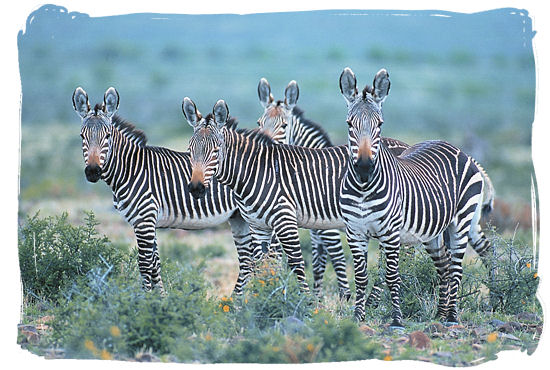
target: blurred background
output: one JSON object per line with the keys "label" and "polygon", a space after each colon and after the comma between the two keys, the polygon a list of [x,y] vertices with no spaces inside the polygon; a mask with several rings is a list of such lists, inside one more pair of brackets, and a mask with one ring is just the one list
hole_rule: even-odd
{"label": "blurred background", "polygon": [[[360,87],[370,84],[380,67],[390,72],[391,92],[384,105],[383,135],[414,143],[429,139],[447,140],[474,156],[485,168],[493,181],[498,197],[492,222],[500,232],[511,233],[523,228],[529,236],[531,225],[531,187],[533,172],[531,153],[531,128],[534,116],[536,77],[532,40],[534,33],[526,10],[502,9],[472,14],[462,14],[432,11],[356,11],[346,10],[238,15],[203,15],[137,14],[92,18],[75,10],[47,5],[30,14],[25,29],[18,34],[19,61],[22,87],[20,193],[19,203],[20,217],[40,211],[42,216],[68,211],[70,219],[81,220],[83,211],[92,209],[101,223],[100,228],[113,240],[125,239],[134,243],[132,230],[113,209],[111,191],[104,183],[90,184],[85,181],[80,136],[80,119],[73,110],[71,96],[77,85],[86,89],[92,104],[101,101],[108,86],[116,87],[120,95],[120,115],[145,131],[151,144],[186,151],[191,131],[181,112],[181,103],[185,95],[191,97],[203,113],[209,112],[218,99],[226,99],[232,116],[239,118],[241,127],[254,128],[263,110],[257,98],[257,85],[261,77],[267,78],[276,99],[282,99],[285,86],[291,80],[297,80],[300,90],[298,104],[309,118],[321,124],[329,133],[335,144],[346,144],[346,106],[338,88],[338,77],[345,66],[352,67]],[[207,243],[231,243],[230,232],[225,226],[220,233],[210,234]],[[173,235],[190,237],[189,243],[203,243],[205,234],[179,231]]]}

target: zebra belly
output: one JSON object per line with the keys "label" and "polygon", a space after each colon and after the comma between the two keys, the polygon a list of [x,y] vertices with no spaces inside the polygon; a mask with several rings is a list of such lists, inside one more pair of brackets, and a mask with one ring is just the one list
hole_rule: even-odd
{"label": "zebra belly", "polygon": [[166,228],[183,229],[192,230],[203,229],[217,226],[227,221],[231,216],[235,210],[229,210],[231,211],[222,212],[217,214],[199,217],[198,216],[192,217],[188,215],[180,215],[176,218],[159,213],[157,224],[157,228]]}
{"label": "zebra belly", "polygon": [[345,228],[344,221],[340,218],[330,218],[324,219],[312,217],[306,217],[302,214],[298,213],[297,216],[298,227],[308,229],[341,229]]}

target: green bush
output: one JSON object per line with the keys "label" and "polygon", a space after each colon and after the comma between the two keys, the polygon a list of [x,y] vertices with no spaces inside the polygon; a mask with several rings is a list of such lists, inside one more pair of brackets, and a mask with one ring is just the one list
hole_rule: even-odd
{"label": "green bush", "polygon": [[490,240],[494,246],[494,250],[489,252],[487,258],[488,268],[483,267],[480,262],[465,268],[461,293],[462,299],[462,307],[469,310],[492,311],[507,314],[517,314],[533,307],[538,304],[536,293],[539,281],[532,250],[524,241],[513,238],[504,238],[493,232]]}
{"label": "green bush", "polygon": [[68,223],[68,216],[65,212],[61,216],[40,218],[38,213],[31,217],[27,217],[25,224],[19,229],[19,262],[24,294],[29,299],[38,298],[48,300],[55,298],[59,292],[79,276],[84,276],[96,267],[111,265],[116,271],[123,256],[122,251],[112,245],[105,236],[100,236],[95,228],[98,223],[90,211],[84,219],[84,225],[74,226]]}
{"label": "green bush", "polygon": [[158,355],[169,354],[182,341],[198,332],[205,331],[214,316],[215,302],[206,297],[207,286],[199,271],[185,268],[177,264],[165,263],[166,285],[170,287],[165,295],[157,291],[148,292],[142,291],[134,258],[129,258],[124,264],[129,271],[123,274],[109,276],[110,268],[94,270],[74,284],[59,301],[54,313],[55,319],[52,324],[54,330],[51,339],[51,345],[64,347],[72,357],[108,357],[113,354],[125,357],[131,357],[140,350],[149,350]]}

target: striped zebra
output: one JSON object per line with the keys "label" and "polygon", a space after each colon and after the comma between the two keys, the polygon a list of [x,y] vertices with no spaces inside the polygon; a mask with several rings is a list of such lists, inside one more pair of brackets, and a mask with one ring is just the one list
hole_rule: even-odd
{"label": "striped zebra", "polygon": [[[328,134],[320,125],[305,117],[303,111],[296,105],[299,95],[298,84],[294,80],[289,82],[284,92],[284,100],[275,100],[271,92],[271,87],[267,79],[261,78],[257,88],[259,100],[265,111],[258,120],[259,129],[278,143],[315,148],[325,148],[333,146]],[[312,245],[312,266],[314,281],[314,291],[320,291],[322,279],[326,268],[327,254],[331,259],[341,292],[345,292],[344,297],[350,297],[346,271],[346,264],[341,242],[340,230],[335,229],[330,230],[310,230]],[[398,140],[383,137],[384,144],[397,155],[401,154],[409,145]],[[372,300],[379,298],[379,294],[373,296]],[[379,289],[373,291],[379,293]]]}
{"label": "striped zebra", "polygon": [[190,195],[187,185],[191,179],[191,163],[189,154],[160,147],[148,146],[145,134],[130,123],[115,115],[119,105],[119,94],[112,86],[106,91],[103,102],[91,109],[86,92],[79,86],[74,92],[72,99],[74,108],[82,120],[81,134],[86,176],[87,180],[94,183],[102,178],[112,190],[114,206],[124,217],[134,230],[138,246],[138,263],[144,289],[149,290],[156,286],[163,292],[163,285],[160,273],[160,262],[156,238],[156,228],[201,229],[218,225],[229,220],[239,258],[239,276],[235,289],[236,294],[241,292],[244,282],[243,277],[249,274],[246,270],[250,265],[251,255],[246,253],[251,240],[248,225],[240,215],[231,190],[215,181],[202,200],[198,200]]}
{"label": "striped zebra", "polygon": [[186,97],[183,102],[183,114],[195,131],[189,143],[193,173],[189,188],[193,195],[199,197],[209,185],[213,177],[233,190],[241,215],[249,224],[253,235],[252,250],[258,250],[270,241],[272,234],[276,236],[287,258],[289,266],[294,272],[303,289],[308,290],[298,232],[298,227],[310,229],[332,229],[344,227],[340,212],[338,200],[341,182],[347,169],[348,150],[346,146],[317,149],[280,144],[257,130],[231,129],[226,126],[231,121],[226,103],[221,99],[215,104],[212,112],[203,117],[191,99]]}
{"label": "striped zebra", "polygon": [[[355,317],[360,320],[364,319],[365,292],[367,281],[365,254],[369,238],[377,238],[386,257],[386,282],[389,287],[392,301],[392,327],[402,327],[402,316],[400,306],[400,277],[398,269],[400,245],[414,245],[422,243],[436,264],[450,256],[450,266],[445,269],[443,280],[448,281],[449,293],[445,319],[449,322],[457,322],[457,296],[462,274],[462,260],[468,241],[474,244],[484,236],[477,227],[482,210],[483,178],[473,159],[446,141],[427,141],[412,146],[399,156],[395,156],[381,143],[380,134],[383,119],[381,106],[389,91],[390,83],[388,73],[383,69],[376,74],[372,87],[367,86],[360,94],[357,89],[357,81],[351,69],[345,68],[340,77],[340,89],[347,103],[349,162],[348,171],[343,182],[339,199],[349,245],[353,256],[356,290]],[[443,247],[444,233],[446,241],[447,248]]]}

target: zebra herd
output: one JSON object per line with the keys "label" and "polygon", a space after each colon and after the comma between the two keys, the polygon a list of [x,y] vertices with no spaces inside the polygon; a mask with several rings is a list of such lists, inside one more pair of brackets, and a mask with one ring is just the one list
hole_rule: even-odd
{"label": "zebra herd", "polygon": [[334,266],[341,298],[351,298],[339,229],[344,229],[352,255],[355,278],[355,318],[365,320],[365,305],[379,300],[382,282],[376,282],[368,299],[366,264],[369,238],[377,239],[386,258],[385,279],[392,297],[392,327],[403,327],[400,303],[399,247],[423,244],[435,264],[440,282],[437,318],[448,323],[458,322],[457,297],[462,275],[462,261],[468,242],[482,258],[491,246],[479,224],[481,214],[492,209],[494,189],[484,169],[472,158],[453,145],[443,141],[427,141],[411,146],[398,140],[380,136],[383,119],[382,105],[390,90],[389,74],[383,69],[376,74],[372,85],[359,92],[356,79],[351,69],[345,68],[340,77],[340,90],[347,104],[348,145],[333,146],[325,131],[317,124],[307,119],[296,105],[299,95],[298,84],[293,80],[286,87],[283,100],[274,100],[268,81],[262,78],[258,86],[258,98],[265,111],[258,120],[259,129],[239,129],[224,100],[219,100],[208,115],[201,114],[192,100],[185,96],[182,104],[183,116],[194,129],[187,153],[148,145],[144,132],[115,114],[119,104],[119,93],[112,87],[107,90],[102,103],[91,107],[86,92],[78,86],[72,98],[74,108],[82,119],[81,133],[86,177],[89,182],[105,181],[112,189],[114,206],[134,228],[138,246],[138,263],[144,289],[163,288],[156,237],[156,228],[204,229],[229,221],[239,260],[239,272],[233,293],[239,295],[253,274],[256,262],[273,247],[282,250],[302,289],[308,290],[298,228],[311,229],[314,292],[319,296],[328,256]]}

